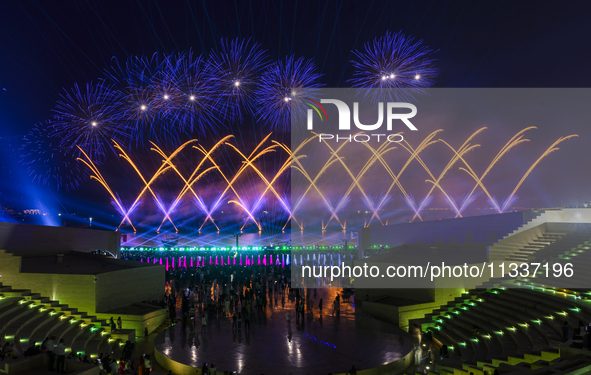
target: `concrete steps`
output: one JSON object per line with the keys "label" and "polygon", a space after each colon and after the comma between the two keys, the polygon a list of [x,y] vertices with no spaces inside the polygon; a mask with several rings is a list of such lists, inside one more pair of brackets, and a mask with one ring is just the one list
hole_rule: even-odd
{"label": "concrete steps", "polygon": [[[493,287],[495,281],[486,283],[492,287],[484,289],[474,289],[437,309],[423,318],[411,320],[410,325],[414,324],[431,333],[437,344],[444,344],[448,346],[450,356],[431,367],[428,373],[437,374],[491,374],[496,370],[501,373],[519,374],[520,373],[559,374],[578,366],[589,365],[591,370],[591,351],[587,359],[573,360],[560,360],[559,347],[563,344],[561,326],[566,319],[571,327],[577,327],[579,321],[591,322],[591,304],[583,309],[576,298],[566,300],[563,296],[541,293],[533,288],[516,288]],[[479,333],[474,335],[471,329],[475,326],[479,328]],[[562,366],[554,366],[560,361]],[[543,372],[550,368],[550,372]]]}
{"label": "concrete steps", "polygon": [[115,332],[110,332],[110,327],[107,322],[63,304],[27,290],[14,289],[0,283],[0,333],[6,341],[14,342],[16,355],[22,357],[27,348],[32,344],[39,345],[49,336],[55,336],[56,344],[62,338],[67,348],[66,353],[72,352],[76,354],[87,355],[92,358],[97,358],[100,353],[109,353],[116,358],[121,356],[123,347],[126,341],[135,341],[135,329],[126,329]]}

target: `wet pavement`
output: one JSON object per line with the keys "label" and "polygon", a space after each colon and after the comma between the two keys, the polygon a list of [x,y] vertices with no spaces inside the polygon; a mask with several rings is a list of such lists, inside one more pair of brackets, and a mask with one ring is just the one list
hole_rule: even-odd
{"label": "wet pavement", "polygon": [[[187,327],[184,331],[180,323],[166,329],[156,337],[154,349],[174,360],[200,369],[204,363],[215,364],[218,371],[235,371],[242,375],[257,374],[314,374],[341,373],[348,372],[353,364],[359,370],[372,368],[396,361],[413,349],[412,337],[399,328],[356,313],[352,296],[344,295],[341,299],[339,313],[333,316],[333,302],[338,292],[342,294],[342,289],[318,289],[316,297],[310,290],[306,311],[303,318],[295,318],[295,299],[288,294],[277,293],[264,310],[258,311],[253,307],[250,317],[250,329],[246,329],[244,319],[240,329],[232,328],[232,318],[223,316],[209,316],[206,332],[202,335],[200,322],[201,310],[197,310],[198,323],[194,329]],[[324,308],[321,315],[317,304],[322,297]],[[291,319],[286,319],[289,312]]]}

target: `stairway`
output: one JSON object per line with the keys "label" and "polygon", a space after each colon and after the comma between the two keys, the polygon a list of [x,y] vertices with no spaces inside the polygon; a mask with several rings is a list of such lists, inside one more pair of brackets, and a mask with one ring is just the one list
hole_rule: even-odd
{"label": "stairway", "polygon": [[[422,318],[411,320],[410,325],[416,324],[422,331],[430,332],[437,347],[447,345],[449,349],[449,357],[435,364],[435,369],[429,369],[430,373],[471,374],[492,374],[496,369],[501,373],[513,373],[538,371],[542,373],[554,374],[582,366],[591,366],[591,351],[588,358],[581,357],[565,361],[561,360],[558,350],[563,343],[562,334],[562,323],[566,320],[572,328],[578,326],[578,321],[591,322],[591,309],[581,307],[576,298],[566,299],[561,295],[550,293],[543,293],[531,288],[516,288],[494,287],[489,282],[490,287],[483,289],[473,289]],[[473,334],[473,326],[479,327],[479,334]]]}
{"label": "stairway", "polygon": [[507,259],[508,261],[521,262],[528,262],[532,256],[534,256],[538,251],[555,242],[561,239],[565,234],[563,233],[545,233],[539,237],[532,240],[526,245],[524,245],[520,248],[514,253],[510,255]]}
{"label": "stairway", "polygon": [[100,353],[112,352],[116,359],[121,355],[123,346],[127,340],[135,341],[135,330],[124,329],[113,333],[107,322],[58,302],[25,289],[13,289],[0,283],[0,335],[7,341],[13,342],[17,356],[22,357],[27,348],[32,344],[40,345],[47,336],[55,336],[57,342],[63,338],[67,348],[66,353],[87,355],[91,358],[97,358]]}

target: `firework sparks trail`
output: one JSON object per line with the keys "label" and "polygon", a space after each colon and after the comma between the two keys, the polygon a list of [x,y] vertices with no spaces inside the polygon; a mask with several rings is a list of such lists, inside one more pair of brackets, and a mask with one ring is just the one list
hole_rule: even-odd
{"label": "firework sparks trail", "polygon": [[[460,212],[454,200],[443,189],[440,182],[457,161],[465,154],[479,147],[479,144],[471,145],[470,143],[474,137],[486,129],[485,127],[479,129],[470,135],[457,151],[453,149],[454,155],[436,179],[434,177],[430,172],[428,172],[431,177],[431,180],[425,180],[433,185],[417,209],[414,216],[410,221],[414,221],[415,218],[419,216],[421,211],[426,207],[425,199],[431,195],[436,187],[444,194],[446,200],[450,205],[452,209],[457,213]],[[427,170],[424,162],[420,160],[421,165]],[[407,142],[407,146],[410,147]]]}
{"label": "firework sparks trail", "polygon": [[[523,136],[524,133],[529,130],[536,129],[536,127],[532,126],[523,129],[514,136],[503,146],[499,152],[495,157],[489,164],[483,173],[476,181],[476,183],[470,192],[463,201],[458,213],[456,216],[461,216],[461,213],[468,205],[471,200],[472,195],[476,189],[481,183],[484,178],[490,171],[495,164],[511,149],[521,143],[530,141],[528,139],[524,139]],[[497,200],[493,200],[492,203],[494,207],[499,211],[500,207],[496,201]],[[459,169],[471,174],[468,170],[462,167]]]}
{"label": "firework sparks trail", "polygon": [[[402,194],[402,199],[414,213],[413,219],[421,218],[421,211],[428,206],[434,197],[434,191],[438,190],[457,216],[478,196],[476,189],[480,188],[497,211],[504,212],[517,200],[516,194],[527,178],[543,159],[558,149],[559,144],[578,135],[561,137],[549,146],[533,163],[523,175],[510,194],[500,203],[490,192],[483,181],[500,159],[516,146],[527,141],[523,136],[533,126],[520,131],[505,144],[488,165],[481,175],[476,174],[466,158],[467,154],[480,146],[472,143],[474,138],[486,129],[481,128],[469,136],[459,148],[455,149],[443,139],[435,139],[441,130],[434,131],[426,137],[415,148],[407,142],[399,143],[408,153],[408,158],[396,174],[384,158],[391,151],[397,149],[385,143],[376,148],[363,143],[372,154],[358,172],[354,172],[342,156],[343,149],[348,143],[344,143],[335,148],[323,142],[329,153],[328,159],[313,178],[302,163],[308,156],[299,154],[316,136],[310,137],[294,150],[279,142],[273,140],[271,145],[265,145],[269,138],[270,133],[247,155],[229,141],[232,136],[224,137],[208,150],[200,145],[192,145],[204,156],[188,178],[184,177],[175,161],[181,151],[196,140],[188,141],[168,155],[153,142],[152,149],[164,160],[150,179],[146,178],[120,144],[114,142],[114,148],[120,151],[120,157],[128,162],[144,185],[130,207],[125,208],[119,195],[113,191],[90,157],[81,147],[79,160],[91,170],[91,179],[97,180],[109,193],[112,204],[122,216],[119,228],[125,223],[136,229],[129,216],[142,204],[145,193],[150,192],[158,209],[164,214],[158,231],[167,219],[176,228],[172,216],[184,196],[190,192],[197,207],[204,213],[205,218],[199,230],[210,220],[219,229],[212,217],[229,191],[235,195],[227,202],[241,208],[248,215],[241,227],[242,230],[251,219],[260,232],[263,224],[254,217],[269,193],[276,198],[289,216],[282,229],[292,220],[303,230],[303,222],[296,219],[295,215],[307,195],[314,190],[322,200],[331,216],[322,220],[322,229],[326,230],[332,219],[338,222],[342,229],[346,229],[346,220],[339,219],[339,213],[350,203],[353,190],[361,192],[361,200],[371,211],[371,218],[365,220],[365,225],[370,225],[372,220],[377,219],[382,225],[386,225],[379,214],[392,199],[392,189],[399,188]],[[426,195],[418,203],[404,188],[401,179],[411,162],[416,160],[430,178],[424,181],[431,186]],[[465,171],[476,183],[462,198],[462,204],[457,204],[454,198],[447,193],[442,181],[459,161],[464,165],[457,169]],[[318,184],[322,175],[337,165],[345,170],[351,181],[344,193],[339,193],[339,201],[333,203]],[[288,198],[281,195],[275,185],[288,170],[295,170],[305,177],[304,192],[291,207]],[[154,182],[170,169],[184,182],[181,191],[167,207],[153,188]],[[376,200],[363,186],[362,179],[375,164],[381,164],[392,179],[387,190],[381,192]],[[210,208],[194,186],[204,175],[216,170],[227,185],[218,194]],[[438,142],[444,144],[453,154],[441,172],[436,176],[421,156],[425,149]],[[237,180],[246,175],[247,170],[253,171],[265,185],[255,194],[250,206],[236,188]],[[213,152],[220,149],[222,145],[242,159],[240,167],[232,176],[227,175],[213,157]],[[265,155],[274,153],[278,150],[284,150],[290,157],[268,178],[256,162]],[[211,163],[210,167],[203,163]]]}
{"label": "firework sparks trail", "polygon": [[[146,183],[144,187],[136,198],[131,207],[133,208],[141,198],[145,192],[149,189],[150,185],[156,181],[158,177],[168,170],[171,166],[166,166],[167,163],[163,163],[159,168],[154,174],[148,183]],[[170,160],[175,157],[179,153],[188,145],[193,142],[197,142],[197,140],[191,140],[186,142],[174,151],[169,157]],[[133,209],[130,209],[126,214],[121,222],[117,228],[118,230],[127,218],[129,221],[129,215]],[[115,148],[122,150],[121,146],[115,142]]]}

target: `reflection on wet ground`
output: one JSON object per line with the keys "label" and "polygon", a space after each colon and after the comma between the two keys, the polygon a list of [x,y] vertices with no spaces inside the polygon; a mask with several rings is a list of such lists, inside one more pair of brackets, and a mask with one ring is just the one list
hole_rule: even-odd
{"label": "reflection on wet ground", "polygon": [[[244,316],[239,328],[233,326],[231,317],[224,314],[208,313],[206,333],[201,334],[201,317],[203,313],[199,305],[196,312],[196,323],[192,328],[190,323],[183,331],[183,325],[179,323],[159,334],[155,341],[155,349],[174,360],[200,369],[204,363],[215,364],[218,371],[236,371],[241,374],[314,374],[341,373],[349,371],[353,365],[359,370],[377,367],[397,360],[413,349],[413,339],[405,332],[398,328],[355,313],[354,297],[340,289],[308,290],[301,294],[306,307],[304,314],[297,314],[295,307],[296,293],[280,292],[269,296],[265,307],[258,311],[254,304],[251,310],[248,328]],[[338,293],[341,297],[337,310],[333,305]],[[238,310],[246,314],[247,306],[239,306]],[[319,309],[320,298],[323,302],[323,310]]]}

